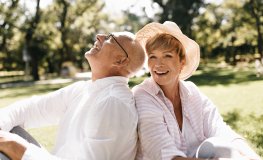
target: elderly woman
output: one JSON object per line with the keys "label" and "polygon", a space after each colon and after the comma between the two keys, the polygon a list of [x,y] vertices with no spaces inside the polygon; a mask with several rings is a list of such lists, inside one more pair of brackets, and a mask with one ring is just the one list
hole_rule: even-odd
{"label": "elderly woman", "polygon": [[147,79],[141,84],[133,88],[137,108],[139,115],[139,136],[140,144],[139,148],[138,159],[149,160],[172,160],[204,158],[234,157],[238,159],[244,158],[247,159],[260,159],[258,155],[245,143],[244,139],[233,131],[223,120],[215,106],[205,95],[200,92],[195,84],[189,81],[183,81],[191,76],[198,66],[200,58],[200,54],[199,45],[182,33],[178,26],[173,22],[168,21],[162,24],[153,22],[145,26],[136,34],[137,38],[143,45],[148,57],[148,67],[150,71],[151,77]]}

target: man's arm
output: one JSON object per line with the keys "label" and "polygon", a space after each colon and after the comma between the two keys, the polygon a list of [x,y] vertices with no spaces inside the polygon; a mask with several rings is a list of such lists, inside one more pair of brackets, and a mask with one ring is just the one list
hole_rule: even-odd
{"label": "man's arm", "polygon": [[9,131],[16,126],[21,126],[26,128],[37,127],[58,123],[61,116],[66,111],[68,103],[72,97],[77,83],[71,85],[45,95],[39,96],[34,96],[30,98],[14,103],[9,106],[0,109],[0,127],[2,130]]}

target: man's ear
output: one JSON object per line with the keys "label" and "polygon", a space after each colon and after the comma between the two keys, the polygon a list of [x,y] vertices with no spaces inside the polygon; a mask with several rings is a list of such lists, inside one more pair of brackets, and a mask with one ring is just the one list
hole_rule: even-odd
{"label": "man's ear", "polygon": [[127,66],[129,62],[129,59],[126,57],[122,57],[124,56],[116,58],[116,60],[113,65],[116,66],[122,67],[123,66]]}

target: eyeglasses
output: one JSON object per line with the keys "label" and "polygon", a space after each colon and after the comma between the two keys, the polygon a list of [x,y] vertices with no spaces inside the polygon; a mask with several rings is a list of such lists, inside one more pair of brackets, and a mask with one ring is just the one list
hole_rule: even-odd
{"label": "eyeglasses", "polygon": [[118,45],[125,53],[127,58],[128,58],[128,54],[125,50],[117,40],[115,36],[111,33],[109,33],[105,38],[106,40],[110,38],[111,36]]}

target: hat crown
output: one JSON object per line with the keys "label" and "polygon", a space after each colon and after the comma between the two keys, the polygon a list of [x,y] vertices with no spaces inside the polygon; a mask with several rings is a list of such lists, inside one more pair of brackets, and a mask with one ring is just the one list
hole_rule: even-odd
{"label": "hat crown", "polygon": [[166,21],[162,24],[164,25],[168,28],[166,29],[169,29],[170,32],[177,32],[182,34],[182,32],[178,25],[175,23],[170,21]]}

